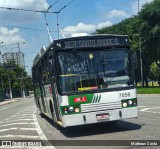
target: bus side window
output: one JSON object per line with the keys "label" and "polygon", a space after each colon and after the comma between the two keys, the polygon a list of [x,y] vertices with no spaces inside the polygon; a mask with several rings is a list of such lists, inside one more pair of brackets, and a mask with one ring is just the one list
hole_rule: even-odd
{"label": "bus side window", "polygon": [[48,78],[49,78],[55,75],[54,72],[55,72],[54,67],[54,52],[52,51],[50,51],[48,58],[48,62],[47,60],[48,64]]}

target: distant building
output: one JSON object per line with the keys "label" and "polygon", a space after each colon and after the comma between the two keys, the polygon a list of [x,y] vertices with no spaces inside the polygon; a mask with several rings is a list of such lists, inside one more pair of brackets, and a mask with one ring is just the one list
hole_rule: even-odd
{"label": "distant building", "polygon": [[11,61],[15,61],[15,63],[21,67],[25,67],[24,54],[23,52],[8,52],[3,54],[2,55],[2,63],[7,63]]}

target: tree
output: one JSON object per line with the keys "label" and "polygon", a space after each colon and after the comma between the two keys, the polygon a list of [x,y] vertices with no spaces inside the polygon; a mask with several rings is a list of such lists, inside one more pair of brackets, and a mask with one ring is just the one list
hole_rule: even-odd
{"label": "tree", "polygon": [[149,73],[149,78],[154,81],[158,81],[159,74],[159,70],[155,62],[151,64],[150,75]]}
{"label": "tree", "polygon": [[[160,24],[160,20],[159,16],[160,12],[160,0],[154,0],[153,2],[145,4],[142,8],[142,9],[139,14],[139,16],[141,23],[141,31],[140,35],[142,40],[143,46],[143,60],[145,60],[145,66],[149,66],[148,67],[154,62],[156,63],[159,68],[160,68],[160,66],[158,63],[160,60]],[[160,81],[160,76],[159,78],[159,83]],[[147,79],[146,77],[145,79]]]}
{"label": "tree", "polygon": [[[26,90],[31,90],[32,88],[32,82],[31,78],[28,78],[27,73],[24,68],[22,68],[19,66],[14,63],[16,62],[10,62],[8,63],[3,65],[3,67],[0,67],[0,77],[2,78],[4,90],[5,90],[5,93],[9,92],[10,88],[10,86],[13,92],[13,97],[21,96],[22,95],[22,91],[25,84],[26,84],[25,89]],[[0,90],[2,87],[3,86],[0,86]]]}

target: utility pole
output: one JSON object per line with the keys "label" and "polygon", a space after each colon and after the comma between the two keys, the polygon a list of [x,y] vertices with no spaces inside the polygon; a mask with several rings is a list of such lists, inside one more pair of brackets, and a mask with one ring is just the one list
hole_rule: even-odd
{"label": "utility pole", "polygon": [[1,76],[0,79],[1,77],[2,89],[3,99],[5,99],[4,90],[3,80]]}
{"label": "utility pole", "polygon": [[10,96],[11,100],[13,98],[12,94],[12,90],[11,86],[10,75],[9,78],[9,84]]}
{"label": "utility pole", "polygon": [[141,41],[141,37],[139,37],[139,41],[140,49],[140,59],[141,73],[141,87],[144,87],[143,78],[143,67],[142,64],[143,66],[142,55],[142,49],[141,45],[142,45]]}
{"label": "utility pole", "polygon": [[25,66],[23,67],[22,68],[22,95],[24,99],[25,97],[25,88],[24,81],[23,70]]}
{"label": "utility pole", "polygon": [[[142,54],[142,40],[141,39],[143,38],[139,37],[139,41],[140,55],[140,61],[141,75],[141,87],[143,88],[144,87],[143,78],[143,67]],[[139,10],[140,5],[139,0],[138,1],[138,14],[139,12],[140,8]]]}
{"label": "utility pole", "polygon": [[20,54],[20,47],[19,43],[17,43],[19,51]]}

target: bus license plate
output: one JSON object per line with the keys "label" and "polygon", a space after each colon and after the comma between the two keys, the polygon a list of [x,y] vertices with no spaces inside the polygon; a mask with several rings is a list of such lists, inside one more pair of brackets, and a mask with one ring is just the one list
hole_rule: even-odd
{"label": "bus license plate", "polygon": [[96,116],[97,120],[109,119],[109,113],[104,113],[106,114],[96,114]]}

